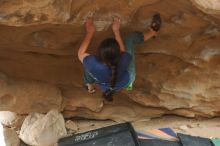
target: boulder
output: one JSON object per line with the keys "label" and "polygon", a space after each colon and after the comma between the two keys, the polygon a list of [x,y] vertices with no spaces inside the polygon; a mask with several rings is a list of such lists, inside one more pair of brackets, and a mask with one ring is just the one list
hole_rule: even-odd
{"label": "boulder", "polygon": [[26,118],[21,128],[21,130],[19,136],[26,144],[36,146],[49,146],[55,144],[58,140],[60,138],[66,136],[67,133],[65,128],[65,124],[63,116],[59,112],[55,110],[52,110],[45,115],[37,113],[33,113],[26,117]]}
{"label": "boulder", "polygon": [[18,118],[18,115],[16,113],[8,111],[0,111],[0,123],[1,123],[7,126],[13,125]]}
{"label": "boulder", "polygon": [[16,132],[12,129],[4,127],[2,126],[4,125],[0,124],[0,145],[3,146],[20,146],[20,140]]}

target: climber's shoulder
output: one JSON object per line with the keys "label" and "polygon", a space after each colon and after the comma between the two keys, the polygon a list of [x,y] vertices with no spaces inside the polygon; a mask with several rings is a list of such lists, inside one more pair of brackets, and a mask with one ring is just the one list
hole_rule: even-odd
{"label": "climber's shoulder", "polygon": [[86,53],[78,55],[79,60],[83,63],[83,61],[86,57],[90,55],[91,54]]}
{"label": "climber's shoulder", "polygon": [[103,65],[99,60],[97,56],[89,54],[90,55],[88,55],[83,59],[83,63],[84,67],[88,69],[91,68],[96,68],[102,65]]}

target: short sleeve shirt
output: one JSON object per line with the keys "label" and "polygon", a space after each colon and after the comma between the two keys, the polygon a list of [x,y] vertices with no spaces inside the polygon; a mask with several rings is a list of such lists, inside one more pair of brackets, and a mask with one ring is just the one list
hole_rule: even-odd
{"label": "short sleeve shirt", "polygon": [[[111,73],[111,69],[105,64],[99,61],[99,60],[96,56],[92,55],[87,55],[83,60],[83,65],[86,71],[90,73],[95,80],[97,81],[100,86],[102,91],[104,92],[110,88]],[[117,78],[115,87],[112,89],[116,90],[120,90],[122,88],[127,86],[129,82],[130,78],[129,77],[128,68],[131,61],[132,57],[129,53],[126,52],[121,55],[121,56],[119,64],[117,68]]]}

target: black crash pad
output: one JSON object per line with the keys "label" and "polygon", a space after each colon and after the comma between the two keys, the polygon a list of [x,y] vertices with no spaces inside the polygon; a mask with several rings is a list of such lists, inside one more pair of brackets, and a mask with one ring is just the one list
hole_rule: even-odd
{"label": "black crash pad", "polygon": [[179,133],[177,134],[183,146],[213,146],[210,140],[206,138],[197,137],[183,134]]}
{"label": "black crash pad", "polygon": [[58,143],[59,146],[139,146],[139,145],[136,134],[131,124],[129,123],[122,123],[124,124],[120,124],[107,127],[98,129],[83,133],[68,137],[60,139]]}

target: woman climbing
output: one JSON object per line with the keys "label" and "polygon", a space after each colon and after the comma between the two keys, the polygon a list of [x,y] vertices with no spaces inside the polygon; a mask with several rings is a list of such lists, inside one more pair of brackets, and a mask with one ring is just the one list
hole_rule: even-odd
{"label": "woman climbing", "polygon": [[99,47],[96,55],[91,55],[87,53],[88,46],[91,42],[93,37],[96,30],[91,18],[87,19],[85,24],[86,30],[86,35],[78,51],[78,55],[79,59],[83,64],[85,70],[84,75],[84,83],[87,88],[89,93],[94,93],[95,89],[93,84],[97,83],[100,87],[103,94],[103,98],[109,101],[113,101],[113,94],[123,88],[130,90],[132,89],[133,83],[135,79],[136,72],[135,71],[135,44],[142,43],[157,35],[157,32],[160,30],[161,22],[160,14],[156,13],[153,17],[151,27],[149,31],[145,33],[137,32],[133,32],[126,36],[123,42],[120,32],[120,21],[118,18],[114,18],[112,25],[112,29],[114,34],[114,38],[108,38],[102,41]]}

